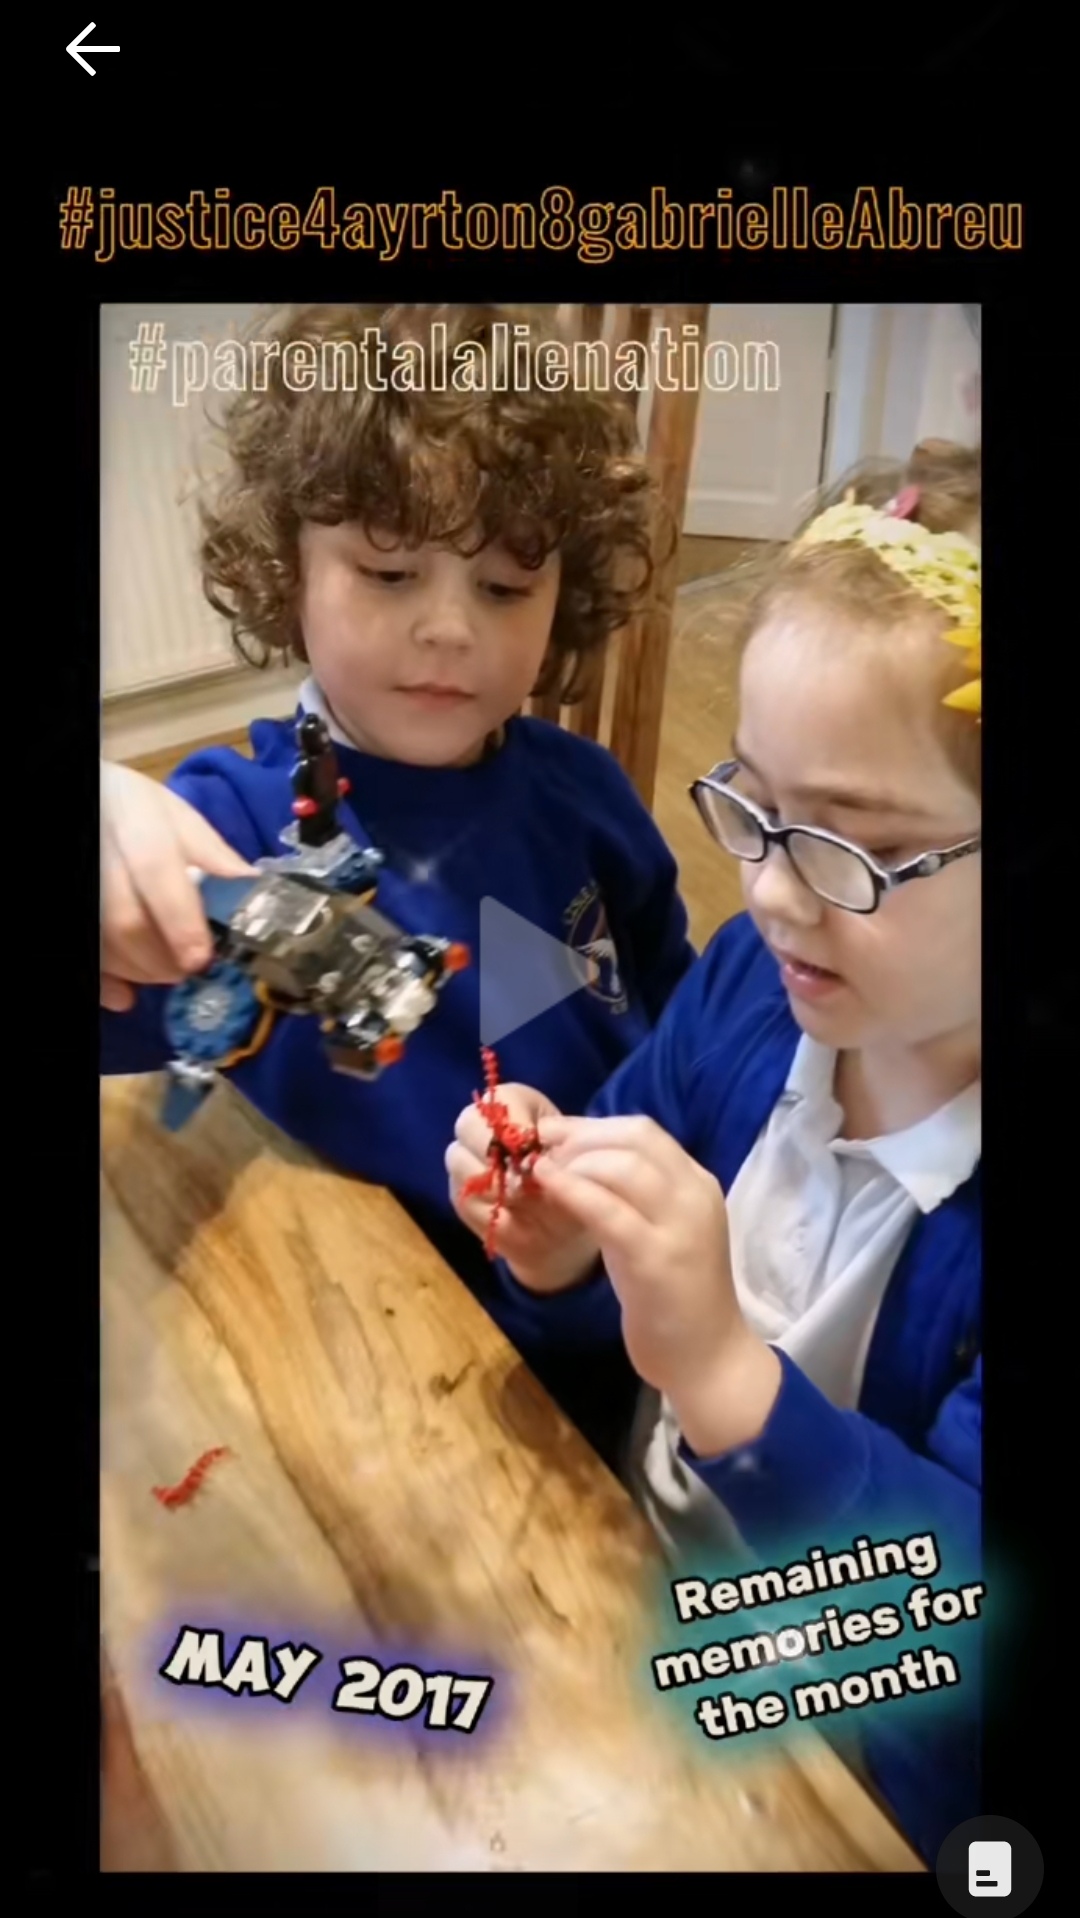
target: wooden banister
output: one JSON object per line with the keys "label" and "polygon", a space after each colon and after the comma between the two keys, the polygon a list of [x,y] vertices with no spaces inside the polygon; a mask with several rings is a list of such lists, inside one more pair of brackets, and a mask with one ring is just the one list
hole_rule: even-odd
{"label": "wooden banister", "polygon": [[[670,549],[657,566],[649,608],[630,625],[622,639],[610,747],[637,789],[644,803],[651,808],[653,802],[678,569],[678,538],[682,527],[696,432],[699,392],[679,385],[674,391],[654,391],[646,456],[658,479],[671,530],[663,535]],[[665,319],[674,332],[694,323],[704,332],[708,311],[705,305],[665,308]]]}
{"label": "wooden banister", "polygon": [[[699,392],[680,388],[674,391],[653,390],[646,459],[658,479],[664,514],[648,608],[610,642],[609,647],[590,667],[583,700],[565,710],[565,725],[583,737],[599,739],[607,668],[617,646],[619,654],[610,747],[648,807],[653,803],[678,568],[678,536],[682,529],[698,415]],[[648,343],[656,316],[675,333],[693,323],[706,333],[707,305],[654,308],[626,305],[615,307],[609,343],[613,352],[620,342]],[[564,305],[558,308],[558,323],[569,339],[600,339],[605,333],[605,310],[602,306]],[[558,724],[563,713],[557,692],[532,699],[530,712]],[[640,394],[632,389],[623,396],[634,417],[638,414]]]}

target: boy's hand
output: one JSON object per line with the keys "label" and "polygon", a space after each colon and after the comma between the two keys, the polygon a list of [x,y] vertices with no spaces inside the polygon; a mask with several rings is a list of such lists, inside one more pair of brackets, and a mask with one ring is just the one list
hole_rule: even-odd
{"label": "boy's hand", "polygon": [[[513,1171],[508,1175],[504,1207],[496,1229],[495,1242],[499,1256],[505,1259],[518,1281],[529,1289],[541,1292],[562,1290],[586,1275],[598,1256],[595,1241],[559,1203],[542,1192],[523,1192],[520,1179]],[[460,1114],[455,1127],[455,1139],[445,1154],[452,1203],[463,1222],[481,1239],[486,1238],[494,1197],[461,1195],[466,1182],[486,1171],[492,1132],[474,1104]],[[496,1096],[506,1107],[511,1123],[538,1129],[543,1140],[546,1124],[562,1117],[551,1101],[530,1086],[499,1085]]]}
{"label": "boy's hand", "polygon": [[639,1377],[669,1398],[688,1444],[703,1458],[749,1443],[759,1435],[774,1404],[782,1377],[778,1355],[749,1329],[738,1304],[731,1268],[726,1206],[719,1182],[649,1118],[550,1119],[543,1130],[551,1148],[537,1163],[535,1177],[546,1193],[595,1238],[621,1307],[624,1344]]}
{"label": "boy's hand", "polygon": [[212,957],[212,940],[190,867],[225,878],[254,872],[187,802],[144,774],[103,760],[101,764],[101,1005],[113,1011],[127,1011],[134,1002],[133,986],[175,983],[206,965]]}

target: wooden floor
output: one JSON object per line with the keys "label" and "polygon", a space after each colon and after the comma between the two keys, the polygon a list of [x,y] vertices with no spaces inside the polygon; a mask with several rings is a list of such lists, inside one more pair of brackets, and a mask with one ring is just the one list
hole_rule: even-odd
{"label": "wooden floor", "polygon": [[[683,896],[690,916],[692,938],[699,951],[718,927],[741,908],[738,868],[710,840],[687,793],[690,782],[723,757],[729,747],[732,727],[731,661],[720,640],[710,631],[701,601],[689,587],[721,570],[744,550],[740,542],[689,538],[680,543],[679,578],[683,591],[677,601],[661,739],[654,815],[678,862]],[[161,779],[198,744],[225,743],[247,750],[246,734],[231,731],[130,762]],[[608,738],[617,664],[617,646],[607,669],[601,738]]]}

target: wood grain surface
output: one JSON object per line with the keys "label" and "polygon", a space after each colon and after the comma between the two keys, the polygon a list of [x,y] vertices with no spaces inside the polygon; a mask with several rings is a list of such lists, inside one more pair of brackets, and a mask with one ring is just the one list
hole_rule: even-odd
{"label": "wood grain surface", "polygon": [[[103,1869],[110,1871],[555,1870],[920,1871],[920,1864],[848,1769],[821,1743],[745,1756],[715,1747],[647,1693],[647,1656],[660,1649],[659,1559],[648,1529],[620,1487],[389,1195],[319,1167],[223,1086],[184,1132],[170,1136],[157,1125],[160,1080],[106,1080],[102,1092],[102,1389]],[[471,1736],[330,1709],[343,1655],[497,1677],[490,1701]],[[159,1674],[182,1625],[223,1632],[227,1661],[244,1633],[322,1650],[325,1661],[289,1703],[173,1684]],[[169,1511],[152,1496],[215,1445],[230,1448],[190,1504]]]}

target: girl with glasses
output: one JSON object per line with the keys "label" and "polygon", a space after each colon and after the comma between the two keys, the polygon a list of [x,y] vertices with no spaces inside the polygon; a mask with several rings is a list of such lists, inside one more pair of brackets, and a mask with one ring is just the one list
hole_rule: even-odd
{"label": "girl with glasses", "polygon": [[[511,1118],[541,1130],[534,1192],[518,1192],[496,1230],[500,1283],[519,1300],[531,1294],[538,1329],[599,1344],[620,1336],[645,1387],[626,1471],[669,1554],[700,1574],[710,1549],[768,1566],[779,1543],[850,1550],[853,1539],[903,1538],[889,1520],[937,1537],[947,1570],[977,1565],[981,1487],[980,1225],[981,607],[979,453],[929,441],[906,467],[860,476],[805,526],[756,590],[742,623],[738,714],[730,755],[695,783],[692,800],[723,854],[739,860],[746,910],[720,929],[647,1039],[579,1118],[562,1116],[529,1087],[507,1089]],[[978,1811],[972,1676],[965,1663],[960,1712],[946,1729],[882,1708],[865,1737],[865,1766],[923,1857],[932,1861],[945,1834]],[[462,1114],[446,1160],[459,1216],[483,1235],[490,1208],[460,1189],[484,1164],[487,1130],[476,1111]]]}

